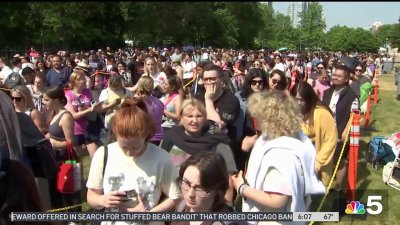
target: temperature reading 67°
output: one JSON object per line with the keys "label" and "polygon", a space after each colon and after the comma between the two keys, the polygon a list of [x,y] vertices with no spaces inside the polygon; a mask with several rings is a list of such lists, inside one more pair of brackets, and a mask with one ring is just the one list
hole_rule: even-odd
{"label": "temperature reading 67\u00b0", "polygon": [[324,217],[325,220],[329,220],[330,218],[334,216],[333,214],[329,213],[327,214],[325,214]]}

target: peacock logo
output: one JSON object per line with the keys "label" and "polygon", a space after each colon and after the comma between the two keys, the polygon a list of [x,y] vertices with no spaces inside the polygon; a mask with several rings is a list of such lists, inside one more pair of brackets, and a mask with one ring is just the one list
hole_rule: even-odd
{"label": "peacock logo", "polygon": [[348,214],[365,214],[366,211],[363,204],[362,204],[358,201],[353,201],[349,204],[347,204],[347,206],[345,210],[345,213]]}

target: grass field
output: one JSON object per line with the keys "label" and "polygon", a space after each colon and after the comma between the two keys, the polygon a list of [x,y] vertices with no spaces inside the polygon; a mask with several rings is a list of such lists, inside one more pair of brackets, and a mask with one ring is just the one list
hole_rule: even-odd
{"label": "grass field", "polygon": [[[400,116],[400,101],[396,100],[395,95],[394,74],[386,74],[379,77],[379,104],[371,104],[371,115],[370,128],[361,130],[360,148],[359,153],[358,180],[357,189],[361,191],[357,195],[357,199],[361,201],[364,205],[367,201],[367,196],[375,192],[382,191],[387,192],[388,197],[382,201],[386,201],[381,215],[373,216],[370,215],[366,218],[357,219],[353,216],[347,215],[341,219],[337,224],[341,224],[386,225],[391,225],[400,224],[400,197],[400,193],[396,190],[388,186],[382,182],[382,168],[377,170],[373,169],[371,165],[366,163],[364,159],[365,153],[368,148],[367,144],[372,136],[378,135],[382,135],[386,136],[400,130],[399,122]],[[87,179],[90,163],[89,157],[85,156],[83,160],[84,170],[84,179]],[[324,208],[329,208],[332,203],[329,199],[324,202]],[[86,211],[90,209],[87,205],[84,205],[83,210]],[[86,198],[86,193],[82,193],[84,202]],[[326,223],[314,223],[326,225],[333,223],[324,222]],[[360,122],[363,126],[364,121]]]}
{"label": "grass field", "polygon": [[[368,196],[375,192],[387,192],[388,198],[383,200],[384,206],[386,200],[386,208],[384,207],[382,214],[374,216],[370,215],[361,219],[355,219],[355,216],[347,215],[335,224],[354,224],[373,225],[400,224],[400,204],[398,203],[400,200],[400,192],[384,184],[382,180],[382,168],[377,169],[373,169],[371,165],[366,163],[364,159],[365,153],[368,148],[367,144],[371,138],[376,135],[381,135],[386,136],[391,134],[400,130],[399,122],[400,116],[400,101],[397,100],[395,93],[396,87],[394,83],[394,74],[386,74],[379,77],[379,104],[371,104],[371,116],[370,127],[367,129],[361,129],[360,147],[359,152],[358,177],[357,189],[361,192],[355,197],[365,205]],[[331,202],[325,202],[324,206],[331,204]],[[325,222],[326,223],[314,223],[317,224],[333,224]],[[363,125],[364,121],[360,123]]]}

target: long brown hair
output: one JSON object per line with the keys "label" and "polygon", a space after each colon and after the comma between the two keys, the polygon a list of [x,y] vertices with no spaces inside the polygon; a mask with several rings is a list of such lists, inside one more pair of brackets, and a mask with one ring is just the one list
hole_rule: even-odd
{"label": "long brown hair", "polygon": [[322,107],[329,111],[332,115],[333,117],[333,114],[329,107],[324,104],[319,98],[309,83],[305,82],[301,81],[303,82],[298,83],[296,88],[295,86],[296,94],[298,93],[304,102],[304,108],[303,106],[301,110],[303,117],[303,121],[311,125],[315,124],[314,123],[313,119],[315,108],[318,106]]}

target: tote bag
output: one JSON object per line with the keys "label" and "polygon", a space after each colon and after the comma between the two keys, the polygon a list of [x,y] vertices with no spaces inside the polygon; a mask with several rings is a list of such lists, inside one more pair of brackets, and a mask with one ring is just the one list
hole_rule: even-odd
{"label": "tote bag", "polygon": [[81,181],[82,177],[81,170],[81,164],[82,163],[78,162],[77,157],[74,157],[74,150],[71,143],[67,142],[67,153],[68,157],[65,161],[61,163],[60,168],[60,170],[57,175],[57,189],[62,193],[73,193],[81,190]]}

